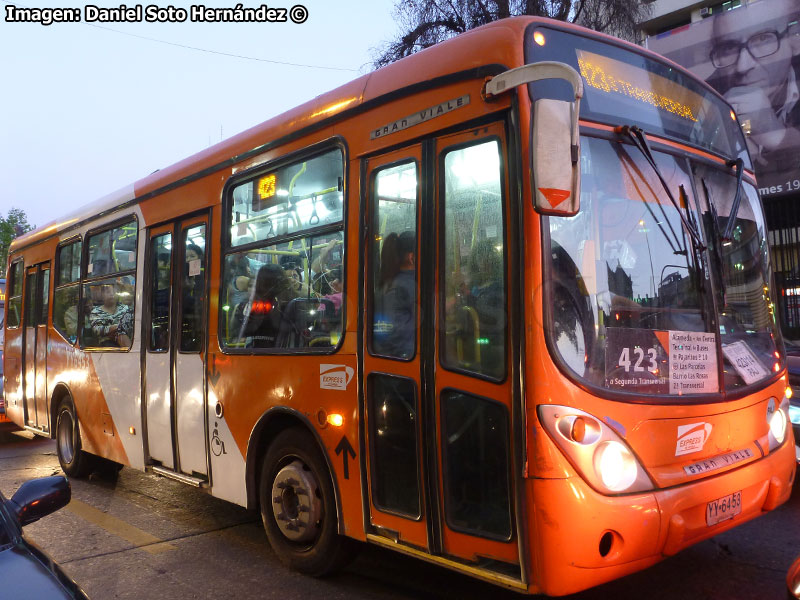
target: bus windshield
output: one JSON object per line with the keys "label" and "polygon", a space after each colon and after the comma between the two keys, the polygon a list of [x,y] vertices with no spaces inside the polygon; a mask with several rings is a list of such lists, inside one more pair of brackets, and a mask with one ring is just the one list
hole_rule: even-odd
{"label": "bus windshield", "polygon": [[[653,156],[669,187],[680,197],[677,208],[667,198],[654,170],[634,146],[585,136],[582,140],[582,172],[581,211],[572,218],[549,217],[550,257],[550,288],[554,301],[547,331],[564,364],[588,383],[623,392],[666,394],[712,394],[723,390],[719,380],[721,366],[726,391],[765,380],[776,368],[777,334],[769,283],[771,277],[763,216],[754,186],[745,183],[731,240],[720,240],[729,216],[737,186],[733,175],[658,151]],[[700,224],[707,249],[694,241],[682,223],[680,210],[688,223]],[[703,190],[696,199],[692,190]]]}
{"label": "bus windshield", "polygon": [[[554,352],[563,364],[585,383],[610,390],[615,394],[712,395],[764,382],[781,369],[779,332],[775,322],[765,221],[756,189],[746,181],[741,184],[738,210],[734,209],[738,181],[731,169],[692,159],[688,154],[652,151],[653,164],[648,162],[643,151],[622,137],[607,139],[585,136],[581,140],[581,209],[574,217],[547,217],[549,245],[548,289],[552,302],[546,329]],[[738,130],[707,129],[666,109],[636,108],[624,98],[615,104],[611,97],[601,97],[605,121],[620,125],[640,123],[663,135],[722,153],[728,160],[738,156]],[[704,114],[720,113],[726,105],[708,93]],[[723,237],[731,217],[735,219],[728,239]],[[688,93],[682,106],[695,106]],[[597,111],[598,103],[590,104],[588,111]]]}

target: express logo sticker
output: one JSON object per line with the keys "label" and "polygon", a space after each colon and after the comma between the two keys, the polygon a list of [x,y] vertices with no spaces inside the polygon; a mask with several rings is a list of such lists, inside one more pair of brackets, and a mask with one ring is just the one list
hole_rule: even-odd
{"label": "express logo sticker", "polygon": [[702,450],[704,445],[708,439],[712,430],[712,424],[702,422],[688,425],[678,426],[676,451],[675,456],[678,456]]}
{"label": "express logo sticker", "polygon": [[346,390],[347,386],[352,379],[354,374],[354,368],[345,365],[331,364],[320,364],[320,389]]}

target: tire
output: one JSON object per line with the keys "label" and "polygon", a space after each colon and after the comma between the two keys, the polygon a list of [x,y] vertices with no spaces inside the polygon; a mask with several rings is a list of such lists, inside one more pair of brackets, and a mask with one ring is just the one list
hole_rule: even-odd
{"label": "tire", "polygon": [[271,546],[282,562],[292,569],[307,575],[321,577],[332,573],[343,567],[354,555],[355,545],[353,541],[338,534],[338,523],[333,486],[328,468],[313,437],[302,428],[292,428],[279,433],[269,447],[263,462],[259,486],[262,521]]}
{"label": "tire", "polygon": [[65,474],[71,477],[85,477],[91,469],[91,456],[82,450],[80,430],[72,399],[68,396],[59,403],[56,419],[56,430],[57,452],[60,465]]}

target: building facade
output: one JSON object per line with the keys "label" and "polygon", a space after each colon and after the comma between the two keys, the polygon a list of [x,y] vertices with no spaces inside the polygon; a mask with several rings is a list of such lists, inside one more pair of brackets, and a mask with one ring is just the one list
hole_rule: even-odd
{"label": "building facade", "polygon": [[765,208],[777,288],[777,315],[784,331],[789,337],[800,338],[800,87],[800,2],[796,0],[730,0],[726,2],[679,0],[656,0],[649,20],[641,24],[645,46],[687,68],[710,84],[731,103],[744,130]]}

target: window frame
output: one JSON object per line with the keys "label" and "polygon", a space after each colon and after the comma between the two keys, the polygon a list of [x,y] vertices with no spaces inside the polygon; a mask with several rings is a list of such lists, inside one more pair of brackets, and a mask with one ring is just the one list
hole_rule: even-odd
{"label": "window frame", "polygon": [[[440,449],[441,455],[442,506],[443,516],[442,520],[452,531],[490,540],[509,543],[517,533],[517,514],[515,510],[515,500],[517,480],[513,474],[514,464],[513,419],[508,406],[500,400],[452,386],[446,386],[439,391],[438,406],[438,433],[443,441]],[[447,405],[456,395],[461,395],[500,409],[505,421],[505,435],[501,437],[504,441],[506,469],[505,476],[507,484],[507,502],[509,521],[509,533],[506,537],[499,534],[474,529],[453,523],[451,517],[453,512],[448,497],[450,478],[449,471],[450,459],[447,441],[446,413]]]}
{"label": "window frame", "polygon": [[[139,260],[139,246],[141,235],[138,216],[134,213],[129,213],[101,226],[86,231],[83,236],[78,317],[80,324],[83,314],[84,285],[101,282],[105,279],[109,280],[132,275],[134,279],[134,289],[136,284]],[[89,277],[88,271],[89,247],[90,249],[89,238],[133,222],[136,226],[136,245],[134,253],[135,264],[133,269]],[[80,327],[77,341],[78,347],[87,352],[129,352],[133,350],[136,337],[135,317],[136,301],[134,292],[134,299],[132,305],[134,326],[130,334],[131,346],[127,348],[121,347],[117,348],[92,345],[85,345],[82,333],[82,328]]]}
{"label": "window frame", "polygon": [[[72,287],[78,287],[77,308],[80,312],[82,287],[81,288],[82,270],[83,244],[83,237],[79,234],[60,242],[56,248],[53,269],[54,273],[53,296],[52,304],[55,309],[56,293],[61,289],[66,289]],[[61,265],[61,249],[79,242],[81,245],[81,253],[79,257],[78,272],[78,278],[74,281],[70,281],[65,283],[61,283],[59,278]],[[61,336],[64,341],[72,346],[78,345],[78,332],[76,329],[75,342],[70,342],[65,333],[60,330],[56,323],[55,319],[53,319],[53,329]],[[77,318],[80,320],[80,313]]]}
{"label": "window frame", "polygon": [[[185,311],[186,307],[183,298],[186,284],[182,276],[182,269],[186,262],[186,243],[188,239],[188,232],[197,227],[203,227],[204,244],[202,260],[203,276],[203,283],[202,288],[204,296],[203,301],[202,317],[203,325],[207,324],[206,318],[209,304],[209,279],[210,273],[209,269],[210,249],[209,244],[210,220],[191,222],[191,216],[188,223],[182,223],[178,229],[178,241],[176,246],[173,235],[173,248],[180,247],[180,256],[183,260],[181,264],[177,264],[175,252],[171,252],[171,267],[170,276],[171,280],[170,307],[172,307],[175,277],[179,278],[178,294],[177,298],[179,309],[176,313],[175,318],[176,322],[175,349],[179,354],[192,355],[202,355],[205,351],[209,337],[207,327],[202,332],[202,339],[198,350],[187,350],[183,348],[184,334],[183,328],[184,320],[187,315]],[[172,326],[172,314],[170,314],[170,329]],[[173,341],[170,335],[169,345]]]}
{"label": "window frame", "polygon": [[511,298],[510,286],[511,282],[508,271],[510,246],[507,203],[508,149],[504,149],[503,138],[495,133],[479,138],[446,146],[437,151],[436,157],[438,172],[436,185],[438,203],[437,235],[439,259],[436,266],[439,275],[437,295],[439,328],[446,320],[446,288],[444,277],[446,270],[445,254],[446,250],[446,204],[445,158],[449,153],[493,141],[497,142],[500,169],[499,174],[502,229],[501,238],[503,242],[503,267],[504,299],[506,315],[504,327],[503,354],[503,375],[498,378],[478,371],[448,365],[445,361],[445,336],[440,334],[437,345],[438,365],[448,371],[499,384],[504,383],[508,376],[510,364],[509,350],[511,313],[508,309]]}
{"label": "window frame", "polygon": [[367,329],[367,352],[372,356],[403,362],[412,362],[417,356],[419,343],[420,301],[421,281],[419,263],[420,229],[420,214],[422,190],[422,166],[420,160],[415,157],[411,156],[389,163],[380,165],[371,171],[368,186],[369,193],[367,211],[370,218],[367,224],[367,241],[369,257],[364,256],[370,267],[380,267],[380,256],[377,257],[377,266],[371,254],[371,234],[375,234],[373,219],[378,215],[373,200],[377,197],[376,188],[378,174],[386,170],[408,164],[414,164],[417,177],[417,186],[415,202],[415,287],[417,292],[414,317],[415,325],[414,349],[410,357],[402,357],[381,353],[374,349],[374,323],[375,297],[374,289],[376,274],[373,268],[367,269],[366,284],[368,295],[366,303],[367,312],[365,322]]}
{"label": "window frame", "polygon": [[[24,258],[20,256],[12,261],[9,266],[9,271],[6,286],[6,299],[5,301],[6,311],[10,312],[12,301],[17,298],[20,304],[20,308],[22,308],[24,293],[25,267],[24,262]],[[4,319],[4,327],[9,330],[16,330],[20,329],[24,320],[24,315],[20,309],[19,322],[14,326],[9,326],[7,315]],[[22,277],[22,282],[20,294],[13,296],[9,294],[13,292],[18,277]],[[19,273],[15,273],[14,269],[19,265]]]}
{"label": "window frame", "polygon": [[[146,305],[146,313],[142,316],[147,332],[146,340],[144,346],[145,352],[149,354],[166,354],[170,352],[173,337],[172,328],[172,307],[174,291],[173,275],[175,260],[173,244],[175,235],[174,224],[168,230],[154,235],[149,233],[147,239],[147,247],[145,253],[145,260],[147,268],[154,267],[150,275],[143,273],[143,277],[150,277],[145,286],[146,293],[143,302],[143,312]],[[152,264],[153,259],[157,260],[157,253],[153,253],[153,242],[165,236],[169,236],[171,246],[169,268],[169,295],[167,305],[167,311],[168,321],[166,330],[167,336],[166,348],[154,349],[152,336],[153,330],[153,301],[155,297],[158,276],[157,265]]]}
{"label": "window frame", "polygon": [[[221,248],[219,255],[219,291],[221,296],[225,278],[225,265],[228,256],[276,246],[297,240],[318,237],[341,232],[344,252],[342,266],[343,301],[340,318],[341,326],[338,343],[334,346],[316,349],[312,347],[302,348],[240,348],[225,344],[221,335],[216,336],[219,351],[225,354],[258,355],[328,355],[337,353],[343,346],[346,333],[347,263],[348,218],[349,212],[348,192],[349,188],[349,156],[348,147],[344,138],[339,135],[327,139],[237,173],[227,180],[222,190],[222,228],[220,240]],[[238,185],[254,180],[263,174],[283,168],[304,160],[309,160],[331,151],[340,150],[342,160],[342,199],[343,209],[341,221],[318,226],[233,247],[231,238],[233,191]],[[224,302],[217,301],[217,322],[218,332],[225,331],[226,312],[222,309]]]}

